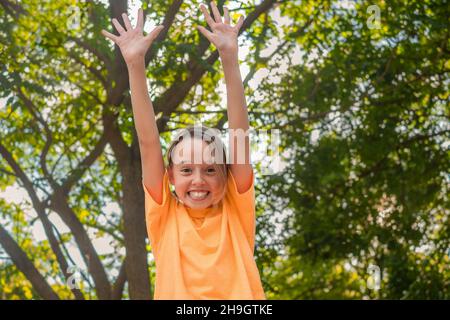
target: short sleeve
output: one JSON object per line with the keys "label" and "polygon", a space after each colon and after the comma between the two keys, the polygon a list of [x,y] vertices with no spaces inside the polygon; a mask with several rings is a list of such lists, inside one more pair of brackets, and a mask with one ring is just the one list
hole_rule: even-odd
{"label": "short sleeve", "polygon": [[163,177],[163,189],[162,202],[158,203],[151,195],[147,189],[142,179],[142,183],[145,195],[145,215],[147,231],[151,244],[152,250],[155,255],[158,247],[159,241],[162,235],[162,232],[164,228],[168,213],[169,213],[173,197],[169,189],[168,174],[166,170]]}
{"label": "short sleeve", "polygon": [[254,249],[256,219],[255,212],[255,204],[254,181],[254,175],[252,171],[252,181],[251,185],[248,190],[242,193],[239,193],[234,177],[231,171],[232,170],[228,170],[228,175],[227,192],[226,196],[232,205],[234,210],[237,212],[239,220],[244,231],[247,239],[252,250]]}

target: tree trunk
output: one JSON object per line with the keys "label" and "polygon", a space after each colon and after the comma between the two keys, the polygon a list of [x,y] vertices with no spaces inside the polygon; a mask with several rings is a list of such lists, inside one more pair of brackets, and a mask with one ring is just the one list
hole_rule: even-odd
{"label": "tree trunk", "polygon": [[143,192],[141,187],[142,183],[141,165],[140,163],[139,150],[129,150],[132,154],[131,160],[123,170],[123,197],[124,213],[123,217],[124,221],[124,236],[126,251],[126,259],[125,263],[130,299],[151,299],[152,295],[148,270],[147,253],[145,240],[146,238],[146,226],[144,209],[145,205]]}
{"label": "tree trunk", "polygon": [[136,143],[130,148],[123,139],[116,122],[112,129],[112,134],[109,142],[112,148],[118,163],[122,177],[123,205],[124,240],[126,251],[125,267],[130,299],[152,299],[147,259],[147,253],[145,241],[146,237],[146,228],[144,210],[144,196],[142,188],[138,187],[142,184],[142,174],[139,149]]}
{"label": "tree trunk", "polygon": [[55,192],[50,205],[53,210],[58,213],[61,218],[71,231],[82,254],[84,260],[88,267],[89,273],[91,274],[95,284],[95,288],[99,299],[107,300],[111,299],[111,286],[102,263],[84,227],[68,204],[65,196],[59,192]]}

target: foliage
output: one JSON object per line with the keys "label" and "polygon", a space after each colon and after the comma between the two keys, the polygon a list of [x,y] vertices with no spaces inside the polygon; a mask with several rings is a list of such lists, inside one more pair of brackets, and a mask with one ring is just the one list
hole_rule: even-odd
{"label": "foliage", "polygon": [[[271,299],[408,299],[427,298],[450,299],[450,275],[448,250],[450,246],[448,120],[450,58],[448,24],[449,10],[445,0],[427,1],[293,1],[246,0],[226,2],[233,15],[242,14],[249,16],[263,3],[273,3],[258,14],[240,37],[243,74],[252,127],[256,129],[278,129],[282,130],[280,150],[285,158],[286,168],[274,176],[257,175],[257,241],[255,254],[267,296]],[[117,50],[101,36],[100,29],[111,29],[109,4],[104,1],[24,1],[2,1],[0,7],[0,143],[24,171],[49,217],[61,215],[50,200],[63,199],[87,232],[91,242],[102,241],[113,249],[98,255],[112,284],[117,279],[131,232],[125,217],[130,214],[129,204],[135,202],[126,190],[139,190],[139,160],[133,123],[125,70]],[[151,95],[156,107],[164,146],[168,143],[174,130],[199,121],[222,128],[226,127],[225,98],[219,61],[206,62],[215,53],[193,27],[201,21],[197,0],[182,2],[165,38],[156,44],[155,56],[149,62],[147,69]],[[48,240],[37,241],[32,230],[41,225],[36,202],[26,200],[18,205],[3,199],[0,203],[0,221],[60,298],[73,298]],[[40,299],[39,295],[25,275],[16,268],[6,253],[0,250],[0,299]],[[0,191],[12,186],[28,187],[3,152],[0,158]],[[153,0],[142,3],[153,25],[159,24],[171,8],[172,1]],[[58,240],[66,258],[73,266],[70,247],[78,247],[72,231],[62,231]],[[381,290],[368,289],[369,265],[377,265],[382,273]],[[93,278],[83,266],[86,275],[81,290],[86,298],[98,298]],[[72,176],[78,178],[65,196],[52,198],[56,189]],[[370,4],[380,8],[380,24],[369,28]],[[98,143],[104,149],[86,168],[81,165]],[[181,84],[187,84],[194,72],[203,68],[205,72],[191,83],[184,97]],[[154,262],[149,258],[150,280],[154,282]],[[126,148],[122,154],[115,143],[122,139]],[[179,95],[182,103],[170,105],[172,98]],[[122,298],[133,297],[133,293],[124,292]],[[107,144],[100,144],[106,131]],[[164,96],[174,88],[174,96]]]}

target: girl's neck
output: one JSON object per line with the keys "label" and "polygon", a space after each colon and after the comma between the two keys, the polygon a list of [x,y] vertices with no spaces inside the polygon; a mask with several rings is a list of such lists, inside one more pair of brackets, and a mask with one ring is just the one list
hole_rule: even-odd
{"label": "girl's neck", "polygon": [[213,211],[218,208],[218,205],[212,205],[212,206],[205,208],[192,208],[185,206],[186,210],[191,217],[198,217],[198,218],[207,216],[209,214]]}

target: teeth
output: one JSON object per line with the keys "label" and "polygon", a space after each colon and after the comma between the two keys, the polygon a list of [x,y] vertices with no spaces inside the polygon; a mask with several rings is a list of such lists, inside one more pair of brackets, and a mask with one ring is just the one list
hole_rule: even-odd
{"label": "teeth", "polygon": [[205,199],[209,192],[203,191],[192,191],[190,192],[189,193],[190,197],[196,200],[200,200]]}

